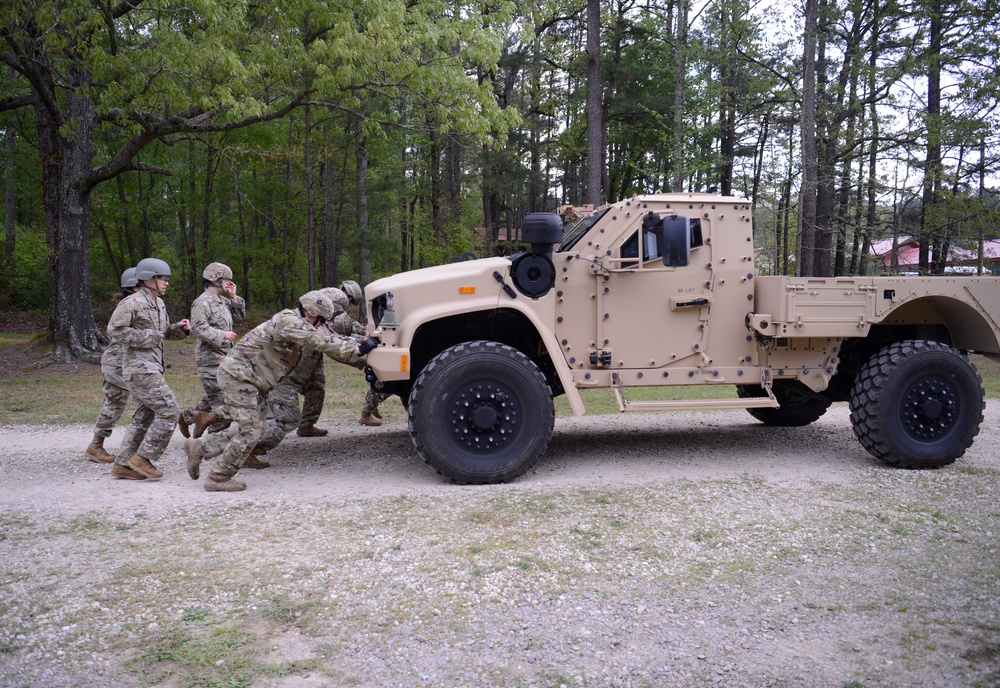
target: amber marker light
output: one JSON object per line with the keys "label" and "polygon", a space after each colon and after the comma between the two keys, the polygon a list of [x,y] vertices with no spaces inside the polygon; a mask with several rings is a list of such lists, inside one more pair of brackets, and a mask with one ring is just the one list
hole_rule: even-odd
{"label": "amber marker light", "polygon": [[474,294],[476,290],[475,286],[461,286],[458,288],[459,294]]}
{"label": "amber marker light", "polygon": [[401,354],[400,359],[400,371],[405,373],[408,369],[408,354]]}

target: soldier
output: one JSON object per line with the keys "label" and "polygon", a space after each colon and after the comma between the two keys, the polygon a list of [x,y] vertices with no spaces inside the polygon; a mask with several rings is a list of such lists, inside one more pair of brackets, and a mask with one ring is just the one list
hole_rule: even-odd
{"label": "soldier", "polygon": [[[340,288],[348,296],[349,306],[346,313],[338,317],[334,323],[334,330],[341,334],[351,333],[363,337],[367,337],[367,327],[360,322],[360,306],[364,301],[363,291],[358,283],[352,279],[343,282]],[[378,393],[369,388],[362,406],[359,423],[368,426],[380,426],[382,422],[382,415],[377,407],[391,395]]]}
{"label": "soldier", "polygon": [[212,411],[218,413],[223,404],[221,392],[216,378],[218,367],[232,347],[237,335],[233,328],[233,319],[243,320],[246,310],[245,301],[236,294],[237,286],[232,280],[233,274],[231,269],[223,263],[214,262],[207,265],[202,274],[205,290],[191,305],[191,330],[197,339],[195,348],[196,364],[205,394],[196,405],[184,409],[179,420],[179,427],[183,436],[190,437],[192,424],[194,437],[200,437],[206,428],[205,423]]}
{"label": "soldier", "polygon": [[234,421],[227,442],[222,433],[210,433],[199,439],[191,438],[185,441],[188,471],[193,480],[199,478],[201,459],[215,457],[211,470],[204,483],[205,491],[242,491],[247,486],[233,478],[251,453],[265,426],[264,399],[267,393],[289,374],[300,361],[303,350],[312,349],[344,362],[352,362],[369,350],[373,342],[363,349],[351,339],[341,337],[324,328],[316,329],[334,315],[331,302],[316,290],[301,296],[297,309],[283,310],[250,332],[237,343],[219,366],[217,378],[223,395],[225,416]]}
{"label": "soldier", "polygon": [[[325,378],[322,368],[322,354],[307,349],[295,369],[268,393],[266,399],[266,424],[263,432],[244,466],[252,468],[267,468],[271,463],[258,459],[277,446],[291,430],[298,426],[300,436],[306,436],[301,433],[302,419],[312,412],[317,419],[320,414],[325,393]],[[347,295],[338,288],[324,288],[319,292],[333,303],[334,323],[344,313],[348,303]],[[309,389],[319,390],[318,403],[310,400]],[[348,338],[353,333],[336,330],[327,323],[326,327]],[[299,394],[305,395],[305,401],[300,412]],[[364,367],[360,360],[356,363],[348,363],[357,367]],[[324,436],[328,431],[322,430]]]}
{"label": "soldier", "polygon": [[136,265],[137,291],[119,302],[108,324],[108,332],[113,343],[124,347],[122,373],[139,405],[126,432],[111,472],[116,477],[135,480],[162,477],[163,473],[152,462],[160,457],[168,444],[177,422],[180,411],[178,403],[163,375],[163,339],[183,339],[191,332],[188,318],[170,325],[166,308],[161,298],[166,292],[171,271],[166,262],[155,258],[145,258]]}
{"label": "soldier", "polygon": [[[295,404],[297,413],[298,405],[297,394],[301,393],[304,398],[296,434],[301,437],[312,437],[327,436],[328,430],[314,427],[321,414],[325,399],[325,372],[323,366],[322,356],[320,356],[317,363],[311,372],[305,372],[308,376],[296,390]],[[341,289],[329,287],[319,291],[331,300],[334,306],[335,320],[343,314],[349,304],[349,299]],[[346,336],[359,333],[338,330],[331,327],[336,333]],[[286,415],[286,420],[291,417]]]}
{"label": "soldier", "polygon": [[[89,460],[98,463],[110,463],[114,461],[114,457],[106,451],[103,445],[105,439],[111,435],[114,427],[124,412],[129,396],[129,387],[123,376],[122,369],[122,359],[125,348],[119,343],[109,343],[102,354],[101,367],[103,378],[102,388],[103,394],[102,407],[94,428],[94,438],[86,450]],[[134,267],[127,269],[122,273],[120,281],[121,291],[115,294],[113,301],[116,306],[123,299],[134,292],[137,284]]]}

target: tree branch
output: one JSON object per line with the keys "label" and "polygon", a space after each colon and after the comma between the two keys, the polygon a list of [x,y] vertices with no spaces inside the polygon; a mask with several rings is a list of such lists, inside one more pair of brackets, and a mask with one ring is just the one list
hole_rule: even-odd
{"label": "tree branch", "polygon": [[311,91],[303,91],[279,109],[233,121],[213,122],[212,118],[222,114],[194,109],[185,114],[166,117],[147,112],[127,111],[118,109],[109,111],[109,116],[129,119],[141,126],[143,130],[124,144],[109,162],[92,170],[83,186],[87,190],[124,172],[138,170],[170,175],[169,171],[144,163],[135,162],[134,158],[147,145],[153,141],[182,133],[203,133],[226,132],[264,122],[282,118],[294,109],[302,105]]}
{"label": "tree branch", "polygon": [[37,102],[34,94],[25,94],[27,95],[14,96],[0,100],[0,112],[8,111],[35,104]]}

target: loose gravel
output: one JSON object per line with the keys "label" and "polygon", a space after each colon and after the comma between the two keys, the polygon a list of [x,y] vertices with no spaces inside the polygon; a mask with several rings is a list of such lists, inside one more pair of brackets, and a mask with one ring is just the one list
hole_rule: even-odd
{"label": "loose gravel", "polygon": [[179,434],[160,462],[167,475],[161,481],[119,481],[82,457],[90,436],[86,427],[0,427],[0,686],[568,686],[1000,686],[1000,457],[1000,412],[991,401],[982,433],[971,450],[951,468],[909,472],[880,466],[856,442],[842,404],[808,428],[768,429],[741,413],[636,414],[559,419],[547,454],[534,471],[509,485],[461,487],[447,484],[419,461],[401,422],[374,429],[338,423],[324,439],[290,438],[270,456],[272,469],[246,472],[246,493],[206,493],[187,477]]}

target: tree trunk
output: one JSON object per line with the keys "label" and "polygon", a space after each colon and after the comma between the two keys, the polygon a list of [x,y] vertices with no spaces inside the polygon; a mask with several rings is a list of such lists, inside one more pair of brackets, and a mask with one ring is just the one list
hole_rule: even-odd
{"label": "tree trunk", "polygon": [[367,183],[368,185],[369,161],[367,143],[367,139],[364,129],[364,121],[359,119],[357,123],[356,136],[356,170],[357,228],[360,252],[359,279],[362,286],[367,285],[371,280],[371,265],[369,239],[369,212]]}
{"label": "tree trunk", "polygon": [[601,64],[600,0],[587,0],[587,35],[586,56],[587,70],[587,202],[596,206],[603,204],[604,194],[602,187],[603,172],[601,168],[603,156],[603,136]]}
{"label": "tree trunk", "polygon": [[291,294],[291,284],[289,278],[292,268],[293,261],[290,248],[291,222],[292,153],[294,142],[294,125],[293,118],[289,116],[288,125],[288,136],[286,154],[286,163],[283,182],[284,192],[283,215],[281,286],[280,301],[282,308],[288,308],[297,302],[297,295]]}
{"label": "tree trunk", "polygon": [[941,12],[943,8],[940,0],[930,0],[927,7],[930,21],[929,45],[927,59],[927,91],[926,134],[927,146],[923,185],[919,250],[919,265],[922,270],[929,270],[932,266],[931,248],[937,242],[936,215],[942,173],[941,144],[941,57],[943,36]]}
{"label": "tree trunk", "polygon": [[814,276],[815,262],[817,207],[817,173],[816,100],[816,56],[818,13],[818,0],[806,0],[803,57],[803,81],[801,131],[803,168],[800,195],[798,261],[797,272],[798,276]]}
{"label": "tree trunk", "polygon": [[[50,300],[49,322],[53,346],[52,361],[69,362],[74,358],[98,364],[104,343],[98,333],[91,304],[89,255],[90,235],[90,187],[88,180],[95,151],[93,142],[96,114],[92,102],[78,90],[70,88],[66,92],[66,116],[74,124],[72,137],[64,138],[58,123],[42,104],[35,109],[38,130],[47,235]],[[70,73],[71,79],[82,75]]]}
{"label": "tree trunk", "polygon": [[307,211],[306,215],[307,225],[308,286],[310,291],[316,289],[316,251],[315,192],[313,186],[312,157],[312,129],[311,108],[308,102],[304,107],[304,154],[305,182],[307,193]]}
{"label": "tree trunk", "polygon": [[684,169],[684,141],[683,137],[684,129],[684,96],[686,65],[687,22],[688,12],[687,0],[678,0],[673,47],[674,69],[674,107],[673,132],[672,191],[677,192],[683,191]]}
{"label": "tree trunk", "polygon": [[3,275],[0,279],[0,287],[6,294],[10,282],[16,275],[16,189],[14,177],[14,159],[16,152],[15,132],[13,127],[7,127],[5,133],[5,155],[4,166],[5,188],[5,212],[4,216],[5,232],[4,270]]}

